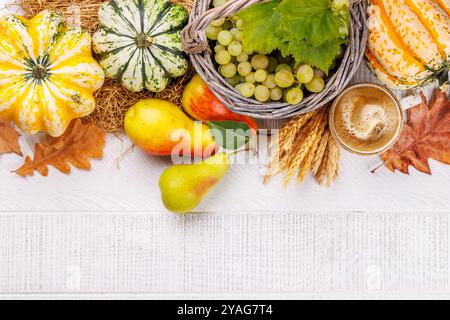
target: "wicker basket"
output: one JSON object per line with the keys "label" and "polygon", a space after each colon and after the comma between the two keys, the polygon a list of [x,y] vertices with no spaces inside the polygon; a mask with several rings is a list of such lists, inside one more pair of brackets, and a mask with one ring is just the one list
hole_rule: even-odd
{"label": "wicker basket", "polygon": [[190,56],[197,73],[206,81],[211,89],[220,100],[233,111],[258,119],[284,119],[309,112],[319,108],[331,101],[348,85],[358,68],[364,56],[364,52],[367,40],[366,11],[367,4],[365,0],[354,1],[351,10],[351,27],[348,46],[338,69],[327,81],[325,89],[320,93],[307,96],[299,105],[292,105],[285,103],[262,103],[253,99],[244,98],[218,73],[211,57],[211,51],[204,31],[211,22],[219,18],[229,16],[251,5],[266,0],[232,0],[218,8],[210,9],[212,0],[195,0],[190,22],[187,27],[183,30],[182,37],[184,49]]}

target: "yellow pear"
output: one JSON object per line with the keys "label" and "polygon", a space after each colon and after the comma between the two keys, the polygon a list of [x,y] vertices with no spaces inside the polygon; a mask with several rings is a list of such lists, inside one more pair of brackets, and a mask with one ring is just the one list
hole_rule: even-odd
{"label": "yellow pear", "polygon": [[218,148],[210,131],[209,127],[199,122],[194,122],[178,107],[172,103],[164,100],[156,99],[145,99],[130,108],[125,117],[124,123],[125,131],[134,144],[143,150],[150,154],[164,156],[176,154],[182,155],[207,156],[215,153]]}
{"label": "yellow pear", "polygon": [[163,203],[168,210],[177,213],[188,213],[195,209],[206,195],[219,183],[229,169],[229,158],[227,154],[221,152],[212,157],[207,159],[200,163],[187,165],[175,165],[169,168],[161,175],[159,183]]}

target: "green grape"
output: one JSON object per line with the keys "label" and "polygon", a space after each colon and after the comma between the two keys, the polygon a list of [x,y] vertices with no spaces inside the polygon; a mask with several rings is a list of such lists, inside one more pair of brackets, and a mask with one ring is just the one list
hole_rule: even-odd
{"label": "green grape", "polygon": [[253,67],[255,70],[262,69],[266,69],[269,65],[269,60],[266,56],[258,54],[251,59],[251,63]]}
{"label": "green grape", "polygon": [[224,46],[219,44],[215,46],[214,49],[214,50],[216,53],[220,51],[224,51],[228,49]]}
{"label": "green grape", "polygon": [[240,83],[236,85],[235,88],[240,94],[240,90],[244,83]]}
{"label": "green grape", "polygon": [[225,17],[222,17],[222,18],[212,21],[211,24],[213,26],[219,27],[223,25],[225,22]]}
{"label": "green grape", "polygon": [[278,101],[282,99],[283,95],[283,91],[279,87],[275,87],[275,88],[270,89],[270,96],[271,100],[276,101]]}
{"label": "green grape", "polygon": [[242,30],[243,24],[244,26],[244,21],[242,19],[238,19],[236,22],[236,27],[241,30]]}
{"label": "green grape", "polygon": [[250,63],[247,61],[245,62],[243,62],[239,63],[238,67],[238,71],[239,75],[244,76],[244,77],[249,75],[252,71],[252,67]]}
{"label": "green grape", "polygon": [[245,81],[249,83],[254,83],[256,82],[254,74],[254,72],[251,72],[250,74],[245,77]]}
{"label": "green grape", "polygon": [[256,100],[260,101],[261,102],[265,102],[269,100],[270,98],[270,92],[268,88],[262,85],[258,85],[255,89],[255,93],[254,93]]}
{"label": "green grape", "polygon": [[240,91],[241,95],[247,98],[249,98],[253,96],[255,92],[255,85],[251,83],[245,83],[240,87]]}
{"label": "green grape", "polygon": [[235,36],[235,39],[238,41],[242,41],[243,39],[243,32],[240,30],[239,29]]}
{"label": "green grape", "polygon": [[278,64],[278,60],[275,58],[271,56],[269,58],[269,64],[267,68],[267,71],[270,73],[274,73]]}
{"label": "green grape", "polygon": [[268,74],[266,78],[263,82],[262,84],[270,89],[272,89],[276,87],[275,79],[275,75],[273,74]]}
{"label": "green grape", "polygon": [[236,60],[239,62],[244,62],[248,61],[249,57],[246,53],[241,53],[240,55],[236,57]]}
{"label": "green grape", "polygon": [[236,65],[232,63],[227,63],[229,64],[222,65],[220,69],[222,76],[227,77],[227,78],[232,77],[236,75],[237,69]]}
{"label": "green grape", "polygon": [[225,4],[225,2],[226,4],[228,0],[213,0],[213,7],[215,7],[216,8],[221,6]]}
{"label": "green grape", "polygon": [[236,57],[240,55],[243,51],[243,49],[242,44],[238,41],[233,41],[229,44],[228,49],[228,51],[231,55]]}
{"label": "green grape", "polygon": [[290,89],[288,89],[285,94],[285,101],[290,104],[292,105],[296,105],[302,102],[303,98],[303,92],[300,88],[296,87]]}
{"label": "green grape", "polygon": [[230,78],[226,78],[226,80],[230,85],[235,86],[239,84],[240,83],[240,79],[238,75],[236,75]]}
{"label": "green grape", "polygon": [[239,76],[239,82],[244,83],[246,82],[245,77],[240,75]]}
{"label": "green grape", "polygon": [[218,64],[223,65],[230,63],[231,60],[231,56],[228,51],[223,50],[218,52],[217,52],[215,56],[215,60]]}
{"label": "green grape", "polygon": [[278,73],[279,71],[286,70],[290,72],[291,74],[293,71],[292,69],[288,64],[282,63],[278,65],[275,70],[275,73]]}
{"label": "green grape", "polygon": [[208,39],[212,40],[216,40],[218,39],[218,35],[222,30],[222,28],[220,27],[218,27],[210,25],[206,28],[205,32]]}
{"label": "green grape", "polygon": [[233,38],[233,37],[230,31],[225,30],[221,30],[223,31],[219,32],[217,40],[218,40],[218,43],[224,46],[227,46],[232,42]]}
{"label": "green grape", "polygon": [[305,85],[308,91],[312,92],[313,93],[317,93],[322,92],[325,86],[325,81],[320,77],[314,76],[313,80]]}
{"label": "green grape", "polygon": [[230,29],[230,33],[232,34],[234,40],[237,40],[236,37],[239,32],[239,29],[238,29],[234,27],[235,28]]}
{"label": "green grape", "polygon": [[314,76],[314,71],[312,67],[308,65],[303,65],[299,67],[296,74],[297,75],[297,79],[302,83],[307,83],[311,82]]}
{"label": "green grape", "polygon": [[275,74],[275,82],[277,85],[278,86],[282,88],[287,88],[291,86],[292,86],[295,81],[293,74],[288,70],[284,70],[286,69],[279,71]]}
{"label": "green grape", "polygon": [[267,72],[265,70],[261,69],[260,69],[256,71],[255,72],[254,76],[256,81],[258,82],[262,82],[266,80],[267,76]]}

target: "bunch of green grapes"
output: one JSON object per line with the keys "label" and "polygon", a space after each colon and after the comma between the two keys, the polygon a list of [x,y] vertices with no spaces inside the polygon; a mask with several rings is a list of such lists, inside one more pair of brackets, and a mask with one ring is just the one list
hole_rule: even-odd
{"label": "bunch of green grapes", "polygon": [[[244,98],[253,98],[261,102],[280,101],[295,105],[303,101],[305,89],[312,93],[319,93],[325,88],[324,73],[319,70],[314,70],[311,66],[298,64],[291,57],[285,58],[278,52],[271,53],[246,51],[242,44],[242,29],[243,21],[235,16],[214,20],[206,29],[206,36],[213,42],[214,50],[214,60],[218,64],[219,72]],[[229,0],[214,0],[213,5],[218,8]]]}

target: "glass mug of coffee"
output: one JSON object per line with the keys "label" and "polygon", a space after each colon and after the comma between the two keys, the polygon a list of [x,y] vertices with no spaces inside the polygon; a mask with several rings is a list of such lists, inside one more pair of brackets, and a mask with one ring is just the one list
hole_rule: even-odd
{"label": "glass mug of coffee", "polygon": [[404,122],[404,111],[401,104],[391,91],[380,85],[369,83],[360,83],[350,87],[345,90],[336,98],[331,107],[329,115],[329,122],[330,130],[333,136],[340,145],[349,151],[361,155],[374,155],[382,153],[391,147],[397,140],[400,136]]}

